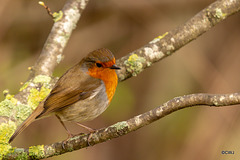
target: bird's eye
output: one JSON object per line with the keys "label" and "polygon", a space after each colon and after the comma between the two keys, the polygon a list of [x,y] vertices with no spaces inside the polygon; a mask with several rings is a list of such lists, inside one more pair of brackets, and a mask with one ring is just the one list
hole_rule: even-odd
{"label": "bird's eye", "polygon": [[96,66],[100,68],[101,66],[102,68],[102,64],[98,63],[96,63]]}

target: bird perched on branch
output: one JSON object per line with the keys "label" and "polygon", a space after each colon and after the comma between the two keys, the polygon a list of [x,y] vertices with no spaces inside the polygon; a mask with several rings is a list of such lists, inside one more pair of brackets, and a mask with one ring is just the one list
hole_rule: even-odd
{"label": "bird perched on branch", "polygon": [[38,106],[28,118],[22,123],[11,137],[9,143],[13,141],[15,137],[19,134],[28,126],[34,121],[38,119],[52,115],[56,115],[59,120],[68,133],[68,138],[73,136],[69,130],[65,126],[63,121],[68,121],[75,122],[83,127],[87,129],[91,132],[95,131],[94,130],[79,123],[80,122],[89,121],[94,119],[104,112],[109,105],[112,99],[116,89],[118,83],[118,79],[115,70],[120,68],[115,65],[115,58],[111,51],[107,49],[103,48],[91,52],[77,64],[71,68],[64,74],[59,79],[50,93],[47,97],[44,102],[41,102]]}

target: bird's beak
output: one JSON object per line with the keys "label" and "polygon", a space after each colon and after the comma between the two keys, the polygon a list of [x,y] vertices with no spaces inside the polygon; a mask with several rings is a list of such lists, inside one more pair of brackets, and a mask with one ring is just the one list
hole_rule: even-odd
{"label": "bird's beak", "polygon": [[115,65],[113,65],[109,68],[112,69],[121,69],[121,68]]}

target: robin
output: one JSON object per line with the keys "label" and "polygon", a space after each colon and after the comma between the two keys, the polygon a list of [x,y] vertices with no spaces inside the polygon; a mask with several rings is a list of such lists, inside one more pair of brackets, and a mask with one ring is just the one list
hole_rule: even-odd
{"label": "robin", "polygon": [[118,82],[118,78],[115,70],[120,68],[115,65],[115,58],[111,51],[107,49],[103,48],[91,52],[77,64],[71,68],[64,74],[60,78],[57,82],[52,90],[45,100],[45,101],[40,103],[30,116],[24,121],[10,138],[9,143],[29,125],[34,121],[38,119],[52,115],[56,115],[67,132],[69,138],[73,136],[69,130],[65,126],[63,121],[75,122],[81,126],[87,129],[91,132],[95,131],[94,130],[79,123],[80,122],[89,121],[94,119],[104,112],[109,105],[112,99],[116,89]]}

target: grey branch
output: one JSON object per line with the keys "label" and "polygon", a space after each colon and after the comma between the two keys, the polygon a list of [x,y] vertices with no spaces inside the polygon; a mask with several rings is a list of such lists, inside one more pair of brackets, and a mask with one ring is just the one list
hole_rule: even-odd
{"label": "grey branch", "polygon": [[[39,57],[34,66],[32,67],[30,75],[28,79],[29,79],[30,82],[32,80],[39,75],[44,75],[50,77],[51,77],[55,67],[60,63],[63,58],[63,51],[70,37],[72,32],[76,27],[78,21],[81,15],[81,14],[87,5],[88,1],[89,0],[68,0],[65,4],[62,10],[63,16],[59,21],[55,22],[49,35],[46,41]],[[27,104],[28,97],[32,88],[41,88],[38,84],[34,83],[30,83],[33,85],[30,85],[25,89],[18,93],[15,97],[15,98],[23,104]],[[53,80],[49,83],[49,88],[52,88],[55,83],[55,79],[51,79]]]}
{"label": "grey branch", "polygon": [[[240,93],[226,94],[205,94],[192,94],[174,98],[160,106],[142,114],[136,116],[126,121],[119,122],[110,126],[96,131],[96,132],[88,134],[84,134],[76,136],[70,139],[63,145],[64,142],[59,142],[47,145],[45,145],[42,153],[37,156],[29,156],[28,159],[41,159],[69,152],[90,146],[107,141],[108,140],[122,136],[134,131],[170,114],[175,111],[186,108],[190,107],[201,106],[211,106],[215,107],[228,106],[233,105],[240,104]],[[16,149],[19,151],[7,155],[6,159],[12,159],[16,158],[22,154],[28,154],[29,149]]]}
{"label": "grey branch", "polygon": [[70,37],[72,32],[75,28],[83,10],[86,6],[88,2],[88,0],[83,0],[79,1],[73,0],[68,0],[64,6],[62,10],[63,14],[64,14],[62,18],[54,24],[50,33],[46,41],[39,58],[38,59],[33,68],[32,73],[29,78],[31,78],[37,75],[44,75],[51,76],[53,71],[56,66],[61,60],[63,56],[62,55],[64,49]]}
{"label": "grey branch", "polygon": [[[6,159],[11,159],[23,155],[29,159],[35,158],[39,159],[61,154],[86,147],[90,144],[93,145],[121,136],[138,129],[175,111],[192,106],[204,105],[209,106],[226,106],[240,104],[240,93],[236,93],[232,94],[220,95],[198,94],[189,95],[175,98],[160,106],[150,111],[123,122],[119,122],[109,127],[97,131],[91,134],[76,136],[68,140],[63,149],[61,142],[43,146],[45,147],[33,146],[28,149],[22,149],[18,148],[14,150],[14,152],[5,156]],[[137,75],[146,68],[170,55],[185,45],[198,37],[226,18],[240,10],[240,0],[218,0],[208,6],[184,24],[171,31],[164,34],[156,38],[141,48],[134,51],[118,60],[117,63],[122,69],[118,72],[119,82],[136,75]],[[62,52],[76,24],[80,16],[81,12],[86,5],[87,1],[69,0],[63,10],[64,14],[63,19],[55,24],[38,60],[34,67],[30,78],[40,75],[50,76],[54,68],[61,59]],[[29,90],[33,87],[38,89],[42,87],[38,85],[34,85],[29,87],[30,89],[25,89],[21,93],[27,93],[25,94],[19,94],[15,97],[23,103],[28,99]],[[29,154],[31,149],[39,150],[38,155]],[[67,16],[70,16],[76,18],[69,23]],[[77,10],[72,13],[72,9],[69,8],[77,8]],[[66,29],[66,26],[70,26],[71,29]]]}
{"label": "grey branch", "polygon": [[120,81],[122,81],[132,76],[136,76],[138,74],[146,68],[151,66],[152,64],[161,60],[171,55],[176,51],[201,35],[212,28],[219,23],[231,15],[238,12],[240,9],[240,0],[218,0],[208,6],[193,17],[184,24],[176,28],[169,32],[164,33],[162,36],[159,36],[144,46],[123,57],[117,61],[117,65],[122,68],[118,73]]}

